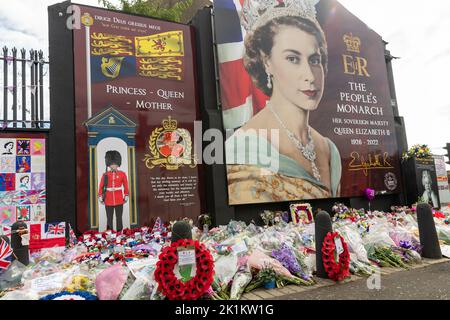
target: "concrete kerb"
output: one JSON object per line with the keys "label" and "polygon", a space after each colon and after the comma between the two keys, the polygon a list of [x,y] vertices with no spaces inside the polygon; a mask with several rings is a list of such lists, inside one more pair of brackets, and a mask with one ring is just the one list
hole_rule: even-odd
{"label": "concrete kerb", "polygon": [[[337,285],[349,283],[362,280],[363,281],[368,278],[356,275],[352,275],[341,283],[337,283],[329,279],[315,278],[317,282],[314,286],[296,286],[290,285],[282,288],[276,289],[258,289],[254,291],[247,293],[242,296],[248,300],[262,300],[272,299],[276,297],[282,297],[287,296],[300,292],[313,290],[324,287]],[[426,259],[424,258],[421,264],[410,266],[410,270],[415,269],[425,268],[431,265],[448,262],[450,261],[450,259],[445,258],[439,259]],[[408,270],[399,268],[381,268],[381,275],[388,275]]]}

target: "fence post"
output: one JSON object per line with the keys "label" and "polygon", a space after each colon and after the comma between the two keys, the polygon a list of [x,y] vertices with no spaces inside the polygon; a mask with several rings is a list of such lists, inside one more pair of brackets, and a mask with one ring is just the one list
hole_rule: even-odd
{"label": "fence post", "polygon": [[22,100],[21,104],[22,110],[22,128],[26,128],[26,51],[23,47],[21,50],[21,57],[22,61],[21,65],[22,73]]}
{"label": "fence post", "polygon": [[12,107],[13,111],[13,127],[16,128],[17,126],[17,50],[14,46],[12,49],[13,67],[13,103]]}
{"label": "fence post", "polygon": [[43,60],[43,52],[41,49],[38,54],[39,64],[39,102],[40,106],[39,119],[39,127],[43,127],[44,113],[44,109],[43,90]]}
{"label": "fence post", "polygon": [[8,100],[8,49],[5,45],[5,47],[3,47],[4,65],[3,71],[4,75],[3,79],[4,79],[4,92],[3,111],[3,120],[7,125],[8,115],[8,106],[7,108]]}
{"label": "fence post", "polygon": [[34,127],[35,113],[35,109],[34,107],[35,103],[35,99],[34,101],[35,96],[33,92],[35,83],[34,82],[34,56],[32,48],[29,53],[30,55],[31,66],[30,67],[30,101],[31,121],[31,127]]}

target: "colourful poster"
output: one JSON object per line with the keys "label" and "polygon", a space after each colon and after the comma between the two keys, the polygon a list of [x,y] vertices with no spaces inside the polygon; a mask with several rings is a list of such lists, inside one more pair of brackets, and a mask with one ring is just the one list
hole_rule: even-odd
{"label": "colourful poster", "polygon": [[38,156],[38,155],[42,156],[45,155],[45,140],[43,139],[31,139],[31,155]]}
{"label": "colourful poster", "polygon": [[24,173],[31,172],[31,157],[29,156],[23,156],[21,155],[16,157],[16,172],[19,173]]}
{"label": "colourful poster", "polygon": [[31,208],[27,205],[23,206],[17,206],[16,209],[17,217],[16,215],[17,221],[21,221],[26,222],[30,221]]}
{"label": "colourful poster", "polygon": [[9,225],[13,224],[16,220],[16,208],[13,206],[0,206],[0,225]]}
{"label": "colourful poster", "polygon": [[17,139],[17,155],[29,155],[31,154],[30,145],[30,140],[28,139]]}
{"label": "colourful poster", "polygon": [[16,155],[16,140],[14,139],[6,139],[2,138],[1,140],[0,138],[0,155],[3,156],[12,155]]}

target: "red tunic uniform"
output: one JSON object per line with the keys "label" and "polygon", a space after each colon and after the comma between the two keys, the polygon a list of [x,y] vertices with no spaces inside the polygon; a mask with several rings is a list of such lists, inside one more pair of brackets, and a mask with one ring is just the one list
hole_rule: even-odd
{"label": "red tunic uniform", "polygon": [[[120,171],[112,172],[114,171],[109,171],[103,175],[101,179],[98,193],[101,198],[103,193],[104,178],[106,174],[108,176],[107,191],[106,189],[105,204],[107,206],[115,206],[124,204],[124,196],[128,196],[129,190],[126,173]],[[123,187],[123,193],[122,190],[122,185]]]}

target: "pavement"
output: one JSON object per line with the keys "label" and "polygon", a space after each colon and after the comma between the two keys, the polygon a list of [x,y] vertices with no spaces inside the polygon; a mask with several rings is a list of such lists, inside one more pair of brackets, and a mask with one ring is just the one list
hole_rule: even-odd
{"label": "pavement", "polygon": [[450,300],[450,260],[445,258],[436,260],[426,259],[420,264],[412,266],[410,270],[391,268],[381,268],[381,273],[379,277],[366,278],[353,275],[341,283],[337,283],[331,280],[316,278],[317,284],[311,287],[289,285],[280,289],[258,289],[243,295],[242,300]]}

